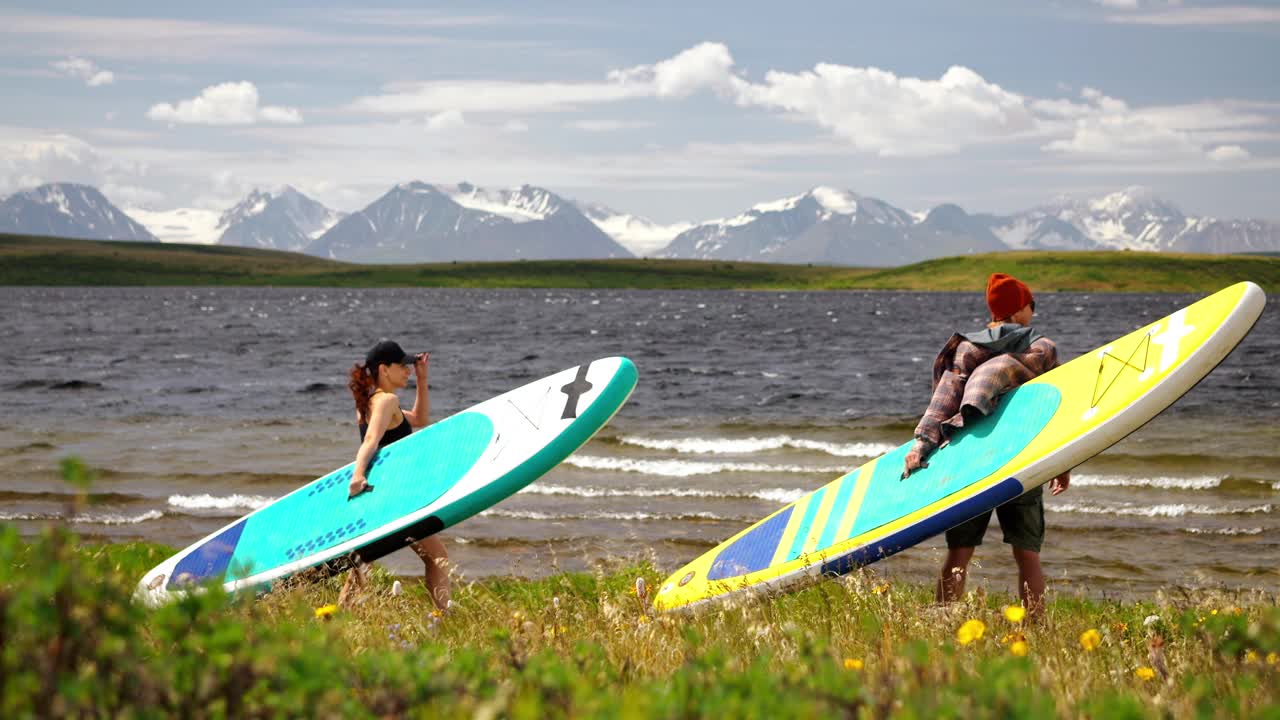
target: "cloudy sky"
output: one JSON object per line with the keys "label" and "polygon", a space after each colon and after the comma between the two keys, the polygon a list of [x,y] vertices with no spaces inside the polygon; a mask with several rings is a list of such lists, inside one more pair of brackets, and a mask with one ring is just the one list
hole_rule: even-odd
{"label": "cloudy sky", "polygon": [[756,203],[827,185],[854,190],[914,211],[953,201],[973,212],[1021,210],[1061,194],[1086,196],[1142,184],[1194,214],[1280,219],[1280,3],[1185,0],[1011,0],[771,3],[737,2],[377,3],[200,3],[112,3],[9,0],[0,14],[0,195],[48,181],[92,182],[121,206],[227,208],[252,188],[290,184],[337,210],[358,210],[397,183],[412,180],[502,187],[528,183],[665,222],[731,216]]}

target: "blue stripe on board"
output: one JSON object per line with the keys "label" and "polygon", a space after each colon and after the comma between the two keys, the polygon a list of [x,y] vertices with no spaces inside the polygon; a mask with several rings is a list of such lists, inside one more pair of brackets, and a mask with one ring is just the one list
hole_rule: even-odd
{"label": "blue stripe on board", "polygon": [[769,566],[795,506],[789,506],[751,530],[720,552],[707,573],[707,580],[712,581],[735,577],[760,570]]}
{"label": "blue stripe on board", "polygon": [[1015,478],[1007,478],[990,488],[935,515],[872,544],[857,549],[852,552],[823,564],[821,573],[841,575],[911,547],[931,537],[992,509],[1022,494],[1022,484]]}
{"label": "blue stripe on board", "polygon": [[247,520],[242,520],[196,548],[176,564],[170,575],[166,588],[172,590],[190,583],[199,583],[211,578],[221,580],[229,565],[239,542]]}
{"label": "blue stripe on board", "polygon": [[785,561],[791,561],[798,557],[805,544],[815,517],[820,507],[827,488],[825,486],[812,494],[804,515],[794,537]]}
{"label": "blue stripe on board", "polygon": [[860,469],[846,475],[841,479],[837,494],[822,534],[817,545],[817,551],[830,547],[833,543],[835,534],[844,519],[849,500],[862,469]]}

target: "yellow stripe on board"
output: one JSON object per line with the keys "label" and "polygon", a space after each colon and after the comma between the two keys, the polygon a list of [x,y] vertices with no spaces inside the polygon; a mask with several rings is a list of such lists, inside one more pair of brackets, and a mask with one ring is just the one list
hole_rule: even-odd
{"label": "yellow stripe on board", "polygon": [[813,552],[816,548],[838,495],[839,483],[836,482],[827,487],[820,505],[799,553],[803,555]]}
{"label": "yellow stripe on board", "polygon": [[770,567],[786,561],[808,505],[812,499],[812,493],[795,502],[787,527],[777,545]]}
{"label": "yellow stripe on board", "polygon": [[836,542],[846,539],[851,534],[876,466],[879,461],[879,457],[864,465],[860,470],[857,482],[846,508],[845,513],[834,537]]}

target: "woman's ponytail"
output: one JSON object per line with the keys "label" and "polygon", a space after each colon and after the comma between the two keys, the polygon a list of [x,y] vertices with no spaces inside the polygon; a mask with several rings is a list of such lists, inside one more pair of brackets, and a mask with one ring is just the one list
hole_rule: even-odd
{"label": "woman's ponytail", "polygon": [[376,387],[375,380],[363,364],[358,363],[353,365],[350,371],[348,386],[352,393],[360,424],[367,424],[371,399]]}

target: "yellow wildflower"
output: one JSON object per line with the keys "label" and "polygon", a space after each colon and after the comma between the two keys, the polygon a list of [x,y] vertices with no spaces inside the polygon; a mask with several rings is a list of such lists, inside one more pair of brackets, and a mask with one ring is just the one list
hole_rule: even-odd
{"label": "yellow wildflower", "polygon": [[524,620],[525,614],[521,611],[517,610],[512,613],[512,620],[518,622]]}
{"label": "yellow wildflower", "polygon": [[846,670],[857,671],[861,671],[864,667],[864,663],[861,659],[851,658],[845,658],[843,662],[844,667]]}
{"label": "yellow wildflower", "polygon": [[331,616],[337,612],[338,608],[336,604],[329,604],[315,609],[315,617],[318,619],[329,620]]}
{"label": "yellow wildflower", "polygon": [[958,642],[962,645],[966,645],[982,638],[986,628],[985,624],[980,620],[972,619],[967,621],[958,629],[956,637]]}
{"label": "yellow wildflower", "polygon": [[640,615],[637,621],[637,623],[641,625],[646,624],[651,620],[647,615]]}
{"label": "yellow wildflower", "polygon": [[1218,615],[1219,611],[1215,608],[1216,609],[1211,610],[1211,615],[1214,616]]}
{"label": "yellow wildflower", "polygon": [[1094,651],[1101,645],[1101,637],[1097,630],[1090,629],[1081,634],[1079,641],[1083,649],[1087,651]]}
{"label": "yellow wildflower", "polygon": [[1144,682],[1153,680],[1156,676],[1156,671],[1152,668],[1147,666],[1143,666],[1135,669],[1135,676]]}
{"label": "yellow wildflower", "polygon": [[874,586],[871,591],[875,594],[882,594],[887,592],[890,587],[889,583],[885,583]]}
{"label": "yellow wildflower", "polygon": [[1112,631],[1118,634],[1124,634],[1128,631],[1128,627],[1126,623],[1120,622],[1116,622],[1111,626]]}
{"label": "yellow wildflower", "polygon": [[1005,618],[1010,622],[1015,624],[1022,622],[1025,617],[1026,611],[1021,605],[1011,605],[1004,608],[1003,613]]}
{"label": "yellow wildflower", "polygon": [[1280,656],[1275,651],[1267,653],[1265,660],[1268,665],[1275,665],[1280,663]]}
{"label": "yellow wildflower", "polygon": [[1029,651],[1029,646],[1027,642],[1023,640],[1019,640],[1010,645],[1010,650],[1011,654],[1017,657],[1023,657],[1027,655]]}
{"label": "yellow wildflower", "polygon": [[1252,649],[1250,649],[1245,652],[1244,658],[1244,662],[1248,664],[1257,664],[1260,658],[1257,652]]}

